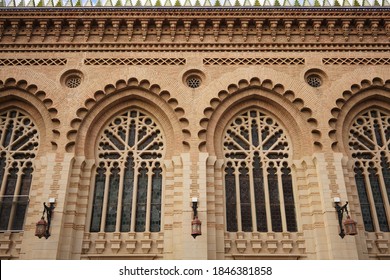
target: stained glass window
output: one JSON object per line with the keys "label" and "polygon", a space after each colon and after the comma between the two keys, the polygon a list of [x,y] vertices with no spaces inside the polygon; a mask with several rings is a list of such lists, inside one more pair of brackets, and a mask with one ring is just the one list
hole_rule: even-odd
{"label": "stained glass window", "polygon": [[376,109],[372,109],[362,113],[355,118],[349,133],[349,145],[352,156],[355,160],[355,169],[354,167],[356,185],[362,213],[365,230],[371,232],[378,231],[389,232],[390,206],[390,142],[390,115],[382,110]]}
{"label": "stained glass window", "polygon": [[296,214],[290,165],[290,150],[287,137],[279,123],[270,116],[258,110],[250,110],[236,117],[228,126],[224,135],[225,174],[226,222],[227,231],[232,232],[240,231],[249,232],[255,231],[264,232],[270,231],[279,232],[286,231],[297,232]]}
{"label": "stained glass window", "polygon": [[164,150],[163,137],[160,129],[154,120],[139,110],[130,110],[113,118],[100,135],[98,147],[98,156],[99,162],[96,170],[90,231],[95,232],[160,232],[161,218],[162,176],[161,160]]}
{"label": "stained glass window", "polygon": [[38,131],[35,125],[28,116],[17,110],[11,110],[0,113],[0,231],[4,231],[11,230],[15,231],[22,230],[29,200],[29,196],[33,172],[33,161],[36,155],[38,149],[39,139]]}

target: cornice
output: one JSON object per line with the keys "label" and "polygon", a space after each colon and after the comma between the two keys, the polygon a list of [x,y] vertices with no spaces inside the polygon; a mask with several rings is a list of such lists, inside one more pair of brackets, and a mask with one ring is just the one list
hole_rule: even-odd
{"label": "cornice", "polygon": [[[377,46],[385,47],[385,52],[389,50],[387,43],[390,43],[390,9],[383,8],[349,9],[323,8],[319,9],[311,8],[236,8],[232,9],[220,8],[141,8],[137,9],[105,8],[78,8],[66,9],[62,8],[0,9],[0,51],[8,50],[31,49],[42,50],[46,47],[58,48],[83,49],[86,44],[90,49],[103,46],[125,46],[134,50],[145,45],[163,51],[166,44],[174,44],[184,50],[191,50],[194,44],[207,48],[213,46],[219,49],[237,49],[241,42],[243,50],[255,46],[258,50],[263,45],[275,44],[287,50],[295,45],[308,46],[312,49],[320,50],[325,45],[334,50],[347,48],[351,45],[369,45],[373,51]],[[233,44],[237,47],[225,47]]]}
{"label": "cornice", "polygon": [[312,7],[218,7],[158,7],[95,7],[74,7],[70,8],[58,7],[44,7],[40,8],[32,7],[26,7],[4,8],[0,7],[0,14],[8,18],[12,17],[21,18],[35,16],[33,17],[64,18],[82,16],[87,18],[102,17],[124,18],[129,16],[150,17],[156,18],[179,17],[183,16],[192,17],[261,17],[292,17],[296,18],[323,17],[331,18],[338,17],[346,17],[357,18],[361,17],[368,18],[372,16],[377,17],[390,17],[390,7],[322,7],[318,8]]}
{"label": "cornice", "polygon": [[0,44],[0,53],[37,52],[118,52],[122,53],[147,52],[164,52],[168,53],[181,52],[211,52],[215,53],[228,52],[239,52],[244,51],[248,53],[273,52],[277,53],[288,52],[349,52],[347,53],[356,52],[388,53],[390,49],[390,43],[378,43],[374,44],[366,43],[308,43],[304,44],[300,43],[282,43],[278,44],[274,43],[256,43],[250,44],[246,43],[228,44],[209,44],[199,43],[185,44],[175,43],[157,44],[141,43],[137,44],[125,43],[79,43],[67,44],[62,43],[58,44]]}

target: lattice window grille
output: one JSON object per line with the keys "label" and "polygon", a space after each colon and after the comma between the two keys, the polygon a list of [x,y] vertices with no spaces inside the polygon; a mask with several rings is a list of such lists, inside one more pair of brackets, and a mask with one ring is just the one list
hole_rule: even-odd
{"label": "lattice window grille", "polygon": [[324,65],[389,65],[390,63],[390,58],[323,58],[322,61]]}
{"label": "lattice window grille", "polygon": [[52,58],[46,59],[38,58],[40,59],[0,59],[0,66],[57,66],[66,65],[67,63],[67,59],[56,58]]}
{"label": "lattice window grille", "polygon": [[84,64],[87,65],[98,65],[102,66],[107,65],[174,65],[185,65],[186,63],[186,59],[184,58],[88,58],[84,59]]}
{"label": "lattice window grille", "polygon": [[203,60],[203,64],[206,65],[304,65],[305,63],[305,59],[303,58],[204,58]]}
{"label": "lattice window grille", "polygon": [[0,231],[18,231],[23,229],[24,221],[26,215],[33,172],[33,161],[37,153],[39,142],[39,136],[37,128],[30,118],[19,111],[15,110],[10,110],[0,114],[0,209]]}
{"label": "lattice window grille", "polygon": [[381,110],[375,109],[371,109],[357,116],[352,125],[349,135],[349,146],[352,156],[355,161],[354,173],[364,223],[366,231],[378,231],[389,232],[390,210],[390,114]]}
{"label": "lattice window grille", "polygon": [[283,129],[275,119],[258,110],[250,110],[238,116],[230,123],[225,132],[223,142],[225,161],[224,174],[226,213],[226,229],[230,232],[242,231],[247,232],[257,231],[262,232],[272,231],[277,232],[297,232],[296,214],[290,164],[291,152],[288,139]]}
{"label": "lattice window grille", "polygon": [[138,110],[130,110],[113,118],[100,135],[97,151],[98,159],[98,166],[96,170],[91,225],[90,232],[160,232],[161,218],[162,178],[163,174],[161,162],[164,152],[164,141],[162,133],[158,125],[152,118]]}

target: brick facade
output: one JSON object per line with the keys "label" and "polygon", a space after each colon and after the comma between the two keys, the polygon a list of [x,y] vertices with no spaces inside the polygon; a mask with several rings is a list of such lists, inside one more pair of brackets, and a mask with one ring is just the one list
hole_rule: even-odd
{"label": "brick facade", "polygon": [[[16,107],[30,116],[38,128],[40,136],[39,152],[34,162],[34,172],[24,230],[20,232],[7,231],[0,233],[0,258],[5,259],[385,259],[390,258],[390,233],[377,230],[369,232],[364,229],[348,138],[353,120],[364,110],[376,107],[390,114],[390,20],[388,8],[305,8],[297,9],[259,8],[184,8],[128,8],[110,9],[58,8],[0,8],[0,112]],[[273,117],[285,128],[292,152],[291,164],[298,225],[298,232],[226,232],[225,220],[223,133],[231,120],[240,113],[251,108],[262,110]],[[111,118],[129,108],[139,108],[156,120],[164,135],[162,222],[160,232],[89,232],[97,157],[98,137]],[[338,222],[333,200],[340,196],[342,204],[348,200],[351,217],[357,221],[359,235],[340,238]],[[50,239],[35,238],[35,225],[42,214],[42,202],[48,202],[49,198],[56,198]],[[202,236],[191,238],[192,196],[199,199],[199,218],[202,222]],[[309,76],[319,80],[320,86],[314,87],[306,83]],[[187,82],[191,78],[198,79],[199,86],[190,87]],[[385,210],[390,210],[388,197],[384,196]]]}

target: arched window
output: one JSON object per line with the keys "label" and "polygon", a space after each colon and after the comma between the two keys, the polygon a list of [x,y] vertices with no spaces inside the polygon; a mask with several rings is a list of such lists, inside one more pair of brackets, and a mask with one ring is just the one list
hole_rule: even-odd
{"label": "arched window", "polygon": [[38,130],[30,118],[17,110],[10,110],[0,114],[0,208],[0,231],[6,231],[8,230],[15,231],[23,229],[24,222],[28,204],[33,171],[33,160],[35,157],[38,149],[39,139]]}
{"label": "arched window", "polygon": [[90,232],[160,232],[161,216],[162,174],[161,160],[164,150],[163,137],[161,131],[155,121],[150,117],[138,110],[133,109],[113,118],[100,135],[97,151],[99,160],[96,171],[91,224]]}
{"label": "arched window", "polygon": [[390,115],[381,110],[375,109],[371,109],[360,114],[354,121],[350,130],[349,137],[349,145],[352,155],[355,160],[354,173],[362,213],[365,229],[370,232],[377,231],[389,232],[390,206]]}
{"label": "arched window", "polygon": [[297,226],[290,164],[290,150],[287,137],[278,122],[263,112],[253,109],[237,116],[228,126],[224,135],[225,179],[226,212],[227,230],[231,232],[242,231],[249,232],[256,231],[263,232],[272,231],[277,232],[288,231],[293,232],[297,231]]}

